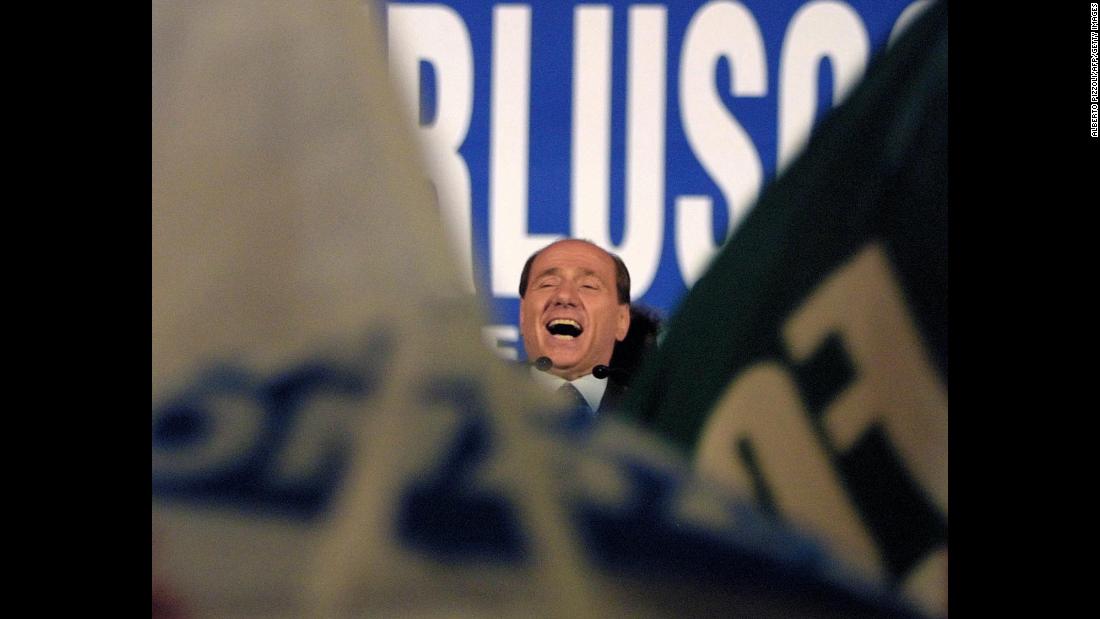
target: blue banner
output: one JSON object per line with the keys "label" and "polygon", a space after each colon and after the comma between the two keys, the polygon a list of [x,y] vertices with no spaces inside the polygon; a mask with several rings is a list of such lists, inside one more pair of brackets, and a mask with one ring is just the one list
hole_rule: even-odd
{"label": "blue banner", "polygon": [[455,246],[466,285],[489,300],[490,321],[485,334],[504,357],[523,357],[517,324],[519,274],[529,254],[564,235],[588,239],[622,256],[632,273],[632,299],[668,316],[705,269],[709,260],[751,207],[760,189],[796,156],[812,129],[861,77],[867,65],[929,0],[767,0],[658,3],[537,1],[519,5],[469,1],[387,3],[385,12],[390,66],[417,122],[431,182]]}

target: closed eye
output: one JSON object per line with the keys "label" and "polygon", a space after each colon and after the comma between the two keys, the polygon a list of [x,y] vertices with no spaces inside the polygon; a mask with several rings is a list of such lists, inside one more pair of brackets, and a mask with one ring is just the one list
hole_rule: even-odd
{"label": "closed eye", "polygon": [[593,278],[585,278],[578,282],[580,288],[594,290],[599,290],[601,287],[601,282]]}

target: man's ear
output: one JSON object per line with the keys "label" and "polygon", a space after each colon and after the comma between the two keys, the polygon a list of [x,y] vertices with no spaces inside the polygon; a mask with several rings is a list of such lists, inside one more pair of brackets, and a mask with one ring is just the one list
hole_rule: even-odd
{"label": "man's ear", "polygon": [[616,341],[622,341],[624,340],[629,329],[631,316],[629,304],[621,304],[618,306],[619,312],[616,333]]}

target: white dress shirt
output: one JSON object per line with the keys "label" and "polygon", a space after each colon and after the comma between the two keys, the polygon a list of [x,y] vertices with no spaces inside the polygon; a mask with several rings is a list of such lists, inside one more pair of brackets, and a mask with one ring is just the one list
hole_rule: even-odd
{"label": "white dress shirt", "polygon": [[535,381],[554,392],[566,382],[570,382],[581,394],[593,412],[598,410],[607,386],[607,380],[598,379],[590,373],[571,381],[565,379],[548,372],[541,371],[532,366],[530,370]]}

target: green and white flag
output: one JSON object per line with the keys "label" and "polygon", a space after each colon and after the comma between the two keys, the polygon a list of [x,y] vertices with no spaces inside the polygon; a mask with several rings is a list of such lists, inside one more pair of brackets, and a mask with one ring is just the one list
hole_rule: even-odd
{"label": "green and white flag", "polygon": [[932,614],[946,614],[947,590],[948,444],[948,304],[947,7],[934,5],[870,67],[865,79],[816,131],[803,155],[769,187],[669,321],[661,345],[642,371],[625,406],[628,417],[666,437],[691,455],[697,472],[731,490],[753,496],[757,503],[788,523],[822,536],[832,551],[869,575],[917,600]]}

